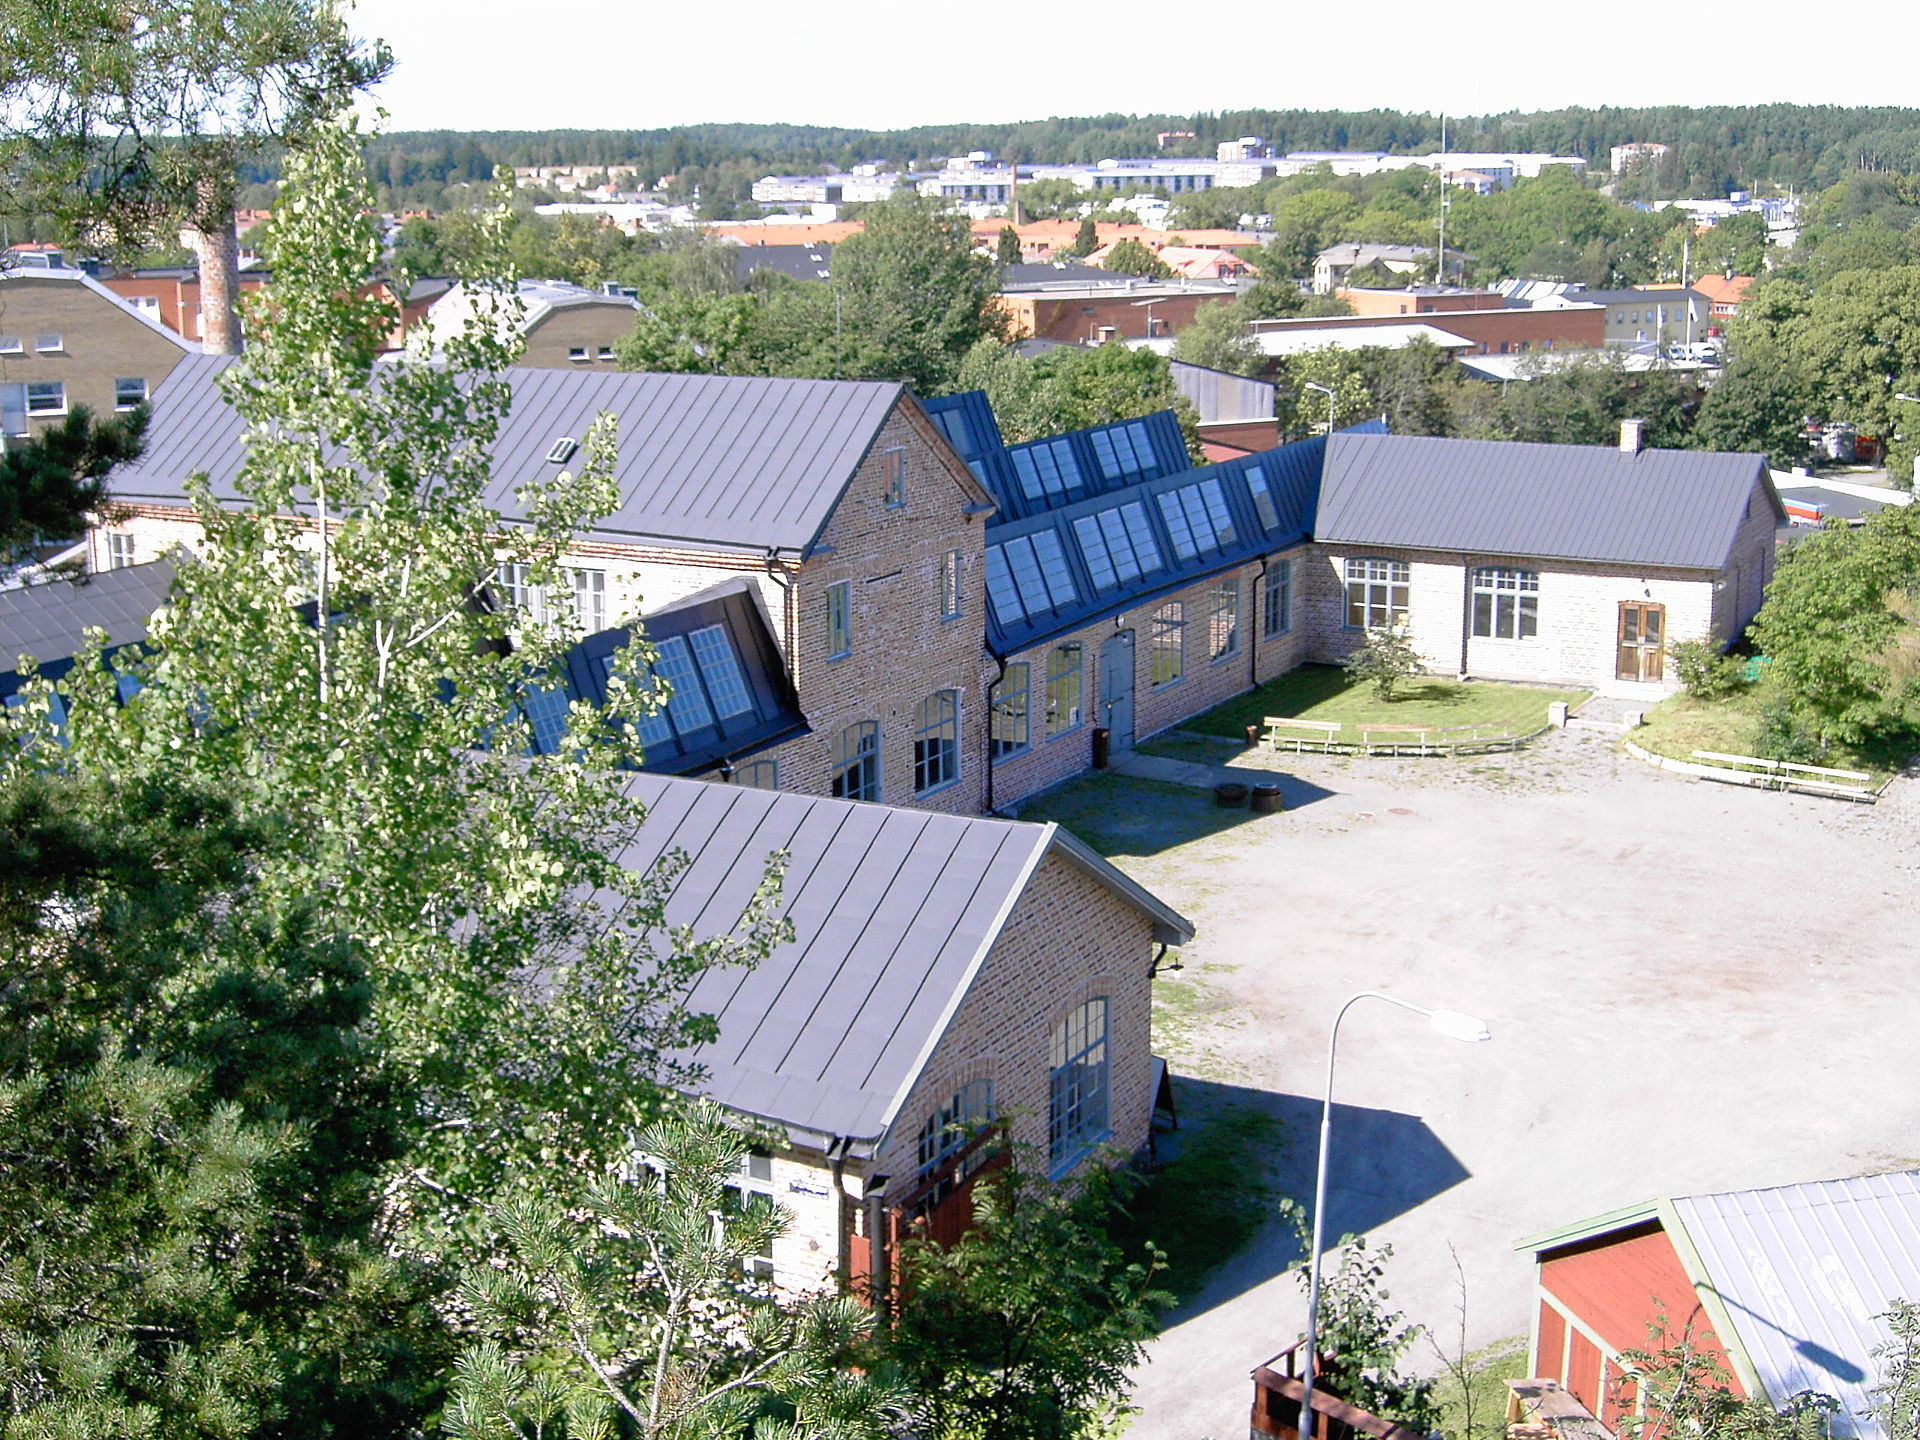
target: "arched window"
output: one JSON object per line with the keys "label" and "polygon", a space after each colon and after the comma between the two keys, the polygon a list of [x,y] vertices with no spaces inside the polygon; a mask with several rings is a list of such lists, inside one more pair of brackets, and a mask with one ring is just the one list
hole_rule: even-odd
{"label": "arched window", "polygon": [[1078,1005],[1053,1029],[1050,1050],[1049,1148],[1050,1170],[1056,1175],[1068,1170],[1110,1133],[1109,1100],[1108,1000],[1103,996]]}
{"label": "arched window", "polygon": [[914,743],[915,793],[924,793],[954,782],[959,777],[959,749],[958,692],[953,689],[936,692],[918,706]]}
{"label": "arched window", "polygon": [[853,800],[878,801],[881,797],[879,758],[880,752],[879,727],[876,722],[859,722],[844,728],[836,739],[830,792],[836,797]]}
{"label": "arched window", "polygon": [[1537,636],[1539,576],[1537,572],[1505,567],[1487,567],[1474,570],[1472,578],[1473,606],[1472,635],[1479,638],[1526,639]]}

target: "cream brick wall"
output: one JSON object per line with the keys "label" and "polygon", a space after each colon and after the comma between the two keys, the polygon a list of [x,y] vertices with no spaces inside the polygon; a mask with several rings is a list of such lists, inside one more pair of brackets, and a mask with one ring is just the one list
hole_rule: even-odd
{"label": "cream brick wall", "polygon": [[1152,1106],[1150,990],[1148,971],[1155,949],[1150,919],[1071,862],[1052,852],[1043,859],[881,1144],[872,1169],[890,1177],[889,1191],[901,1194],[915,1182],[920,1129],[961,1084],[984,1077],[993,1080],[996,1109],[1039,1168],[1047,1164],[1051,1032],[1074,1007],[1102,995],[1109,1000],[1110,1143],[1126,1152],[1138,1151],[1148,1140]]}
{"label": "cream brick wall", "polygon": [[[1723,576],[1699,571],[1667,571],[1509,556],[1466,556],[1426,552],[1318,546],[1318,562],[1310,567],[1319,591],[1309,605],[1315,624],[1310,658],[1333,663],[1345,657],[1361,640],[1360,632],[1345,627],[1344,563],[1349,557],[1401,559],[1409,564],[1409,630],[1431,673],[1548,684],[1569,684],[1645,698],[1653,687],[1615,680],[1619,604],[1636,600],[1665,605],[1667,643],[1713,634],[1725,640],[1730,609],[1716,620],[1716,605],[1727,592],[1714,588]],[[1526,641],[1471,637],[1470,573],[1483,565],[1528,569],[1539,573],[1538,635]],[[1753,554],[1747,563],[1755,572],[1763,571],[1771,549]],[[1670,667],[1662,689],[1675,687]]]}
{"label": "cream brick wall", "polygon": [[797,1292],[831,1289],[837,1284],[843,1262],[842,1247],[841,1203],[830,1167],[822,1157],[795,1149],[774,1155],[772,1165],[773,1199],[788,1212],[791,1221],[785,1234],[775,1240],[772,1251],[775,1282],[782,1288]]}

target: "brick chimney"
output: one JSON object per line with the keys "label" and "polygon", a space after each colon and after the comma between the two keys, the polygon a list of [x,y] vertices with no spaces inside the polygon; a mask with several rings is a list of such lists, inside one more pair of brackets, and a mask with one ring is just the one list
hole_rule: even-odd
{"label": "brick chimney", "polygon": [[1619,449],[1621,453],[1629,455],[1639,454],[1643,447],[1643,434],[1645,423],[1644,419],[1630,418],[1620,421]]}

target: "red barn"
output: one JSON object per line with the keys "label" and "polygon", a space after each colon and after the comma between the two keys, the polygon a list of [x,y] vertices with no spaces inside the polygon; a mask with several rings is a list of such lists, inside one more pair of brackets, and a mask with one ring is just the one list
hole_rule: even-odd
{"label": "red barn", "polygon": [[1658,1200],[1522,1240],[1516,1247],[1536,1257],[1537,1283],[1528,1374],[1553,1382],[1612,1433],[1636,1407],[1633,1377],[1619,1356],[1628,1349],[1657,1349],[1684,1338],[1719,1361],[1735,1393],[1782,1403],[1807,1390],[1831,1396],[1841,1405],[1831,1422],[1831,1434],[1876,1440],[1884,1433],[1870,1413],[1877,1376],[1874,1352],[1891,1337],[1884,1317],[1898,1299],[1920,1299],[1920,1173],[1916,1172]]}

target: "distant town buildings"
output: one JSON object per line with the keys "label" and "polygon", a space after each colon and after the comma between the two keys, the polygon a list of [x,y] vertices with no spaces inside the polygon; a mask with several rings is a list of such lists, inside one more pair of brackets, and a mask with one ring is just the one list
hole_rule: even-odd
{"label": "distant town buildings", "polygon": [[1669,145],[1656,142],[1633,142],[1611,147],[1609,154],[1609,169],[1616,175],[1624,175],[1641,168],[1657,164],[1669,151]]}

